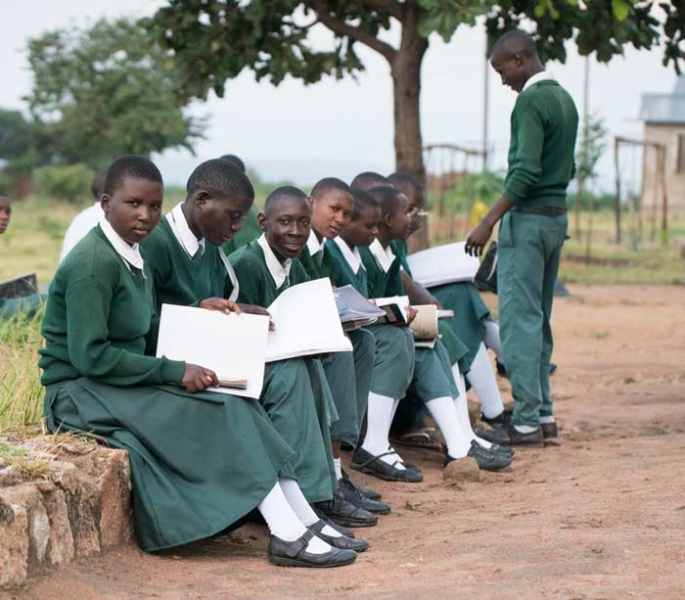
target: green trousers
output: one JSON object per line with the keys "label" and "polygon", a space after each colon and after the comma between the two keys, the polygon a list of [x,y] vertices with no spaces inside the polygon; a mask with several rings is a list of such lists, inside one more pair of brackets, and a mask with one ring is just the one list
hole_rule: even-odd
{"label": "green trousers", "polygon": [[567,216],[549,216],[511,211],[502,218],[499,230],[498,265],[498,292],[500,327],[503,356],[507,369],[515,403],[512,421],[515,425],[539,426],[540,417],[554,415],[549,385],[549,365],[553,349],[553,336],[550,322],[554,288],[558,273],[561,250],[567,231]]}

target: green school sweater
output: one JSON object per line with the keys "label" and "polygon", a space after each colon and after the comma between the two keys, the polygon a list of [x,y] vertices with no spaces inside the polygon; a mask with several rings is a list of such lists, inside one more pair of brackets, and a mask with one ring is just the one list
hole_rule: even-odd
{"label": "green school sweater", "polygon": [[310,279],[330,278],[333,286],[337,286],[338,284],[335,279],[332,269],[330,251],[327,243],[324,243],[322,252],[318,252],[316,256],[311,255],[309,249],[306,244],[298,258],[299,261],[306,272]]}
{"label": "green school sweater", "polygon": [[298,258],[293,259],[289,276],[281,287],[277,287],[267,267],[263,252],[256,239],[230,255],[229,259],[233,265],[240,285],[239,302],[268,307],[284,290],[293,285],[311,280]]}
{"label": "green school sweater", "polygon": [[122,258],[116,253],[99,226],[89,232],[60,265],[50,287],[42,331],[46,344],[40,351],[39,367],[43,369],[41,382],[46,385],[81,377],[90,377],[100,382],[118,386],[129,386],[145,384],[181,384],[185,369],[185,362],[145,356],[146,338],[153,318],[152,277],[134,268],[128,269]]}
{"label": "green school sweater", "polygon": [[377,262],[370,250],[366,247],[359,248],[363,263],[367,273],[368,281],[368,298],[379,298],[406,295],[400,272],[401,262],[397,255],[387,273],[382,268]]}
{"label": "green school sweater", "polygon": [[347,285],[353,286],[359,293],[368,298],[369,297],[368,286],[368,278],[365,268],[360,267],[357,273],[355,274],[340,250],[337,244],[332,240],[326,240],[326,248],[329,257],[332,276],[337,285],[341,287]]}
{"label": "green school sweater", "polygon": [[529,207],[566,207],[566,192],[568,184],[575,174],[574,152],[578,125],[578,114],[571,96],[555,80],[541,80],[519,94],[511,116],[511,138],[508,159],[509,166],[505,181],[504,196],[514,204]]}
{"label": "green school sweater", "polygon": [[206,241],[204,251],[200,250],[191,258],[176,238],[166,218],[162,218],[159,224],[141,246],[141,252],[152,276],[153,284],[153,295],[156,309],[152,329],[152,342],[156,343],[159,314],[163,303],[187,306],[197,306],[201,300],[211,297],[227,298],[232,290],[232,286],[224,265],[219,255],[219,249]]}

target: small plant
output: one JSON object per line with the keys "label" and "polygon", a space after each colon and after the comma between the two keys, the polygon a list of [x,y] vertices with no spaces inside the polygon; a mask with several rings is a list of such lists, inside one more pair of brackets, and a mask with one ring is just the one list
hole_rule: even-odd
{"label": "small plant", "polygon": [[84,199],[89,197],[89,190],[94,174],[93,170],[82,164],[74,164],[76,165],[43,167],[36,170],[34,176],[37,189],[40,194],[47,197],[54,198],[72,203],[82,203]]}

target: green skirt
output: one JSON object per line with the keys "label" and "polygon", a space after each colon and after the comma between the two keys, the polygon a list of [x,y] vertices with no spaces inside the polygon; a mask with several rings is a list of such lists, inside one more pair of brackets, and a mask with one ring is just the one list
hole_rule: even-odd
{"label": "green skirt", "polygon": [[414,376],[415,354],[413,336],[409,328],[384,324],[368,327],[376,339],[376,347],[373,371],[371,381],[371,392],[395,399],[403,398]]}
{"label": "green skirt", "polygon": [[458,398],[459,394],[452,372],[448,353],[443,343],[439,339],[433,349],[421,348],[416,348],[416,365],[413,379],[407,396],[415,395],[424,403],[437,398],[444,397]]}
{"label": "green skirt", "polygon": [[450,365],[458,364],[461,372],[466,365],[469,354],[469,349],[459,338],[456,334],[451,325],[444,321],[446,319],[439,319],[439,331],[440,339],[444,345],[449,358]]}
{"label": "green skirt", "polygon": [[72,431],[94,434],[111,446],[128,451],[132,477],[135,528],[140,545],[147,553],[188,543],[211,536],[229,527],[258,506],[281,477],[296,478],[290,465],[294,453],[276,431],[259,402],[229,395],[207,392],[191,394],[172,386],[117,387],[96,382],[86,377],[47,386],[44,409],[48,429],[52,432]]}
{"label": "green skirt", "polygon": [[445,309],[454,310],[455,316],[444,320],[449,324],[456,335],[468,348],[468,353],[460,362],[462,374],[468,371],[485,336],[485,328],[484,321],[488,319],[490,314],[476,287],[471,282],[463,282],[434,287],[429,290]]}
{"label": "green skirt", "polygon": [[301,489],[309,502],[316,502],[328,500],[332,497],[333,489],[331,478],[332,461],[330,447],[330,412],[328,408],[329,398],[319,385],[313,385],[307,365],[308,360],[297,359],[267,363],[265,370],[264,385],[260,400],[276,430],[287,444],[296,452],[291,464]]}

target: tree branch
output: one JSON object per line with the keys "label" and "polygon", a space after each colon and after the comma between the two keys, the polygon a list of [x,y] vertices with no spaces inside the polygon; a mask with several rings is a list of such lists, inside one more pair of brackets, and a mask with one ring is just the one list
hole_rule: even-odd
{"label": "tree branch", "polygon": [[379,53],[390,62],[394,60],[397,50],[387,43],[381,40],[359,27],[353,26],[346,23],[341,19],[331,14],[327,0],[308,0],[306,3],[317,12],[319,22],[335,33],[342,36],[347,36],[365,45]]}
{"label": "tree branch", "polygon": [[399,21],[402,21],[404,13],[404,6],[394,0],[353,0],[353,2],[367,8],[374,10],[380,10],[388,13]]}

